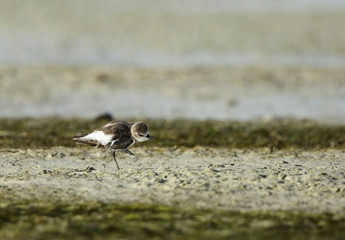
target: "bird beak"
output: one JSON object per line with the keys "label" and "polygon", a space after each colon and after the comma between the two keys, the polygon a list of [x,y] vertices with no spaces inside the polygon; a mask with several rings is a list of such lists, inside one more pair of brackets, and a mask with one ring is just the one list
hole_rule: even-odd
{"label": "bird beak", "polygon": [[153,137],[149,135],[147,135],[147,138],[152,139],[153,139]]}

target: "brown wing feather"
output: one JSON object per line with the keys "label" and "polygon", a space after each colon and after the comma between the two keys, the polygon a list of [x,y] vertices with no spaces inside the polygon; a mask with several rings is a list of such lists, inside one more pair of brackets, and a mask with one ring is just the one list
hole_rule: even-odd
{"label": "brown wing feather", "polygon": [[113,134],[119,130],[119,131],[128,132],[130,133],[130,130],[131,126],[135,123],[130,122],[118,121],[111,121],[105,125],[95,130],[96,131],[104,131],[104,133],[109,134]]}
{"label": "brown wing feather", "polygon": [[[107,124],[95,130],[96,131],[102,131],[106,134],[113,134],[112,140],[118,140],[112,145],[112,149],[125,149],[132,145],[134,141],[132,138],[130,129],[133,124],[134,123],[128,122],[112,121]],[[109,147],[110,143],[109,144],[104,147]]]}

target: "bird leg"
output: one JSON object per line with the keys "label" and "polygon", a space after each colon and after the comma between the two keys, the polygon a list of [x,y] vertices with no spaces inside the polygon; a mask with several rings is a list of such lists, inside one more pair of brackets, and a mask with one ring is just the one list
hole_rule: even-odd
{"label": "bird leg", "polygon": [[124,152],[128,153],[133,156],[135,156],[132,152],[127,149],[123,149]]}
{"label": "bird leg", "polygon": [[130,154],[130,155],[135,156],[132,152],[127,149],[117,149],[115,150],[108,148],[109,151],[112,151],[112,155],[115,162],[118,170],[120,170],[120,169],[117,162],[115,155],[116,151],[123,151]]}
{"label": "bird leg", "polygon": [[116,153],[114,150],[112,155],[115,162],[118,170],[120,170],[119,166],[115,157],[115,153]]}

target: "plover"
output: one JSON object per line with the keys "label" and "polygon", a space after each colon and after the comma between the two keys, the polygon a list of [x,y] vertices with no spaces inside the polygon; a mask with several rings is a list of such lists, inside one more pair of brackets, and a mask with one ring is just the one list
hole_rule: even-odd
{"label": "plover", "polygon": [[134,156],[132,152],[127,149],[137,142],[143,142],[153,138],[150,135],[147,125],[143,122],[138,122],[134,123],[132,122],[116,121],[112,121],[88,134],[81,136],[77,136],[73,137],[73,141],[74,141],[78,144],[93,146],[95,146],[98,148],[102,147],[106,148],[111,151],[118,170],[120,169],[115,156],[116,151],[122,151],[130,154]]}

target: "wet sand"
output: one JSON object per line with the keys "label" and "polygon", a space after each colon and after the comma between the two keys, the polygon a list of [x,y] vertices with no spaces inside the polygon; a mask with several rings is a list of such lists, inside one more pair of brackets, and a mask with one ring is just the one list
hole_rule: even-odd
{"label": "wet sand", "polygon": [[137,158],[120,153],[116,157],[122,170],[118,171],[109,153],[91,148],[73,148],[56,147],[49,149],[1,149],[0,195],[7,199],[17,201],[39,199],[43,201],[74,203],[81,202],[96,202],[127,204],[132,203],[154,204],[220,210],[249,211],[300,211],[306,213],[345,213],[345,173],[344,168],[345,150],[330,150],[300,151],[284,150],[273,152],[266,148],[253,150],[231,150],[200,147],[190,148],[132,148]]}

